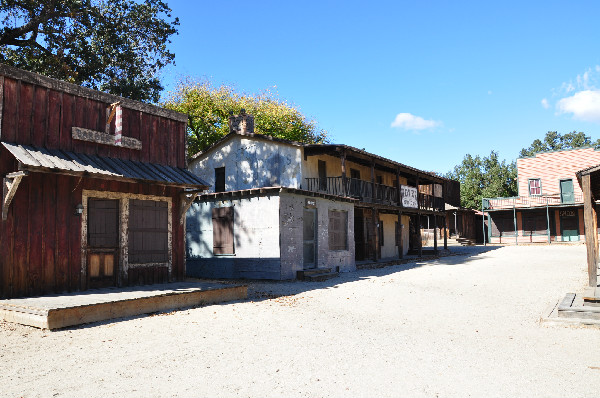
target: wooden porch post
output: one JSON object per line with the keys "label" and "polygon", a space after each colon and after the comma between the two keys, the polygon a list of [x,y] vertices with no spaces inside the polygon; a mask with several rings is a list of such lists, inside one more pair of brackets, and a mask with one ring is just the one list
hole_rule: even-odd
{"label": "wooden porch post", "polygon": [[341,160],[341,166],[342,186],[342,191],[344,196],[348,196],[347,182],[346,173],[346,151],[342,150],[340,158]]}
{"label": "wooden porch post", "polygon": [[402,211],[398,211],[398,225],[396,233],[399,238],[398,246],[399,250],[399,258],[402,259],[403,257],[403,242],[402,215]]}
{"label": "wooden porch post", "polygon": [[371,176],[372,194],[372,201],[375,202],[376,195],[375,188],[375,173],[374,169],[375,163],[373,160],[371,163]]}
{"label": "wooden porch post", "polygon": [[434,254],[436,255],[438,254],[437,243],[437,216],[434,212]]}
{"label": "wooden porch post", "polygon": [[448,222],[447,215],[445,212],[444,217],[444,248],[446,251],[448,247],[447,244],[447,224]]}
{"label": "wooden porch post", "polygon": [[397,167],[396,170],[396,181],[397,193],[396,191],[397,197],[397,204],[399,205],[402,203],[401,196],[400,184],[399,167]]}
{"label": "wooden porch post", "polygon": [[374,232],[373,239],[374,248],[374,253],[373,257],[375,262],[378,261],[379,245],[379,230],[377,225],[378,223],[378,213],[376,208],[372,208],[372,227]]}
{"label": "wooden porch post", "polygon": [[422,246],[421,225],[421,202],[419,197],[420,193],[419,186],[419,175],[417,172],[416,183],[417,193],[418,211],[417,224],[418,222],[417,229],[418,240],[418,244],[419,250],[418,248],[419,257],[422,257]]}
{"label": "wooden porch post", "polygon": [[587,252],[588,273],[589,279],[589,286],[595,288],[597,287],[597,273],[598,251],[597,217],[595,207],[595,202],[591,190],[590,174],[581,176],[584,201],[584,214],[585,236]]}

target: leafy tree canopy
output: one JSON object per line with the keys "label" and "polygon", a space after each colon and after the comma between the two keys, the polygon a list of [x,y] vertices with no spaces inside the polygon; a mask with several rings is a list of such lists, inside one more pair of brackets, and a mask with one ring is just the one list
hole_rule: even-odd
{"label": "leafy tree canopy", "polygon": [[445,177],[459,181],[461,185],[461,206],[466,208],[481,209],[482,198],[505,197],[515,196],[517,192],[517,183],[516,162],[506,163],[504,160],[500,161],[497,152],[492,151],[488,157],[472,156],[469,154],[465,155],[462,163],[454,167],[453,171],[449,172]]}
{"label": "leafy tree canopy", "polygon": [[171,18],[171,11],[166,2],[159,0],[136,1],[132,0],[0,0],[0,62],[77,84],[142,101],[158,102],[162,87],[157,73],[166,65],[174,61],[174,54],[167,49],[171,36],[177,33],[178,18]]}
{"label": "leafy tree canopy", "polygon": [[254,117],[255,132],[279,138],[306,143],[323,143],[329,141],[326,132],[318,128],[316,122],[308,119],[294,106],[280,99],[268,90],[256,95],[239,94],[231,86],[223,85],[215,88],[209,81],[193,81],[189,79],[179,83],[178,87],[174,91],[170,92],[162,105],[167,108],[188,114],[189,118],[188,127],[188,152],[190,156],[205,149],[229,133],[228,120],[230,112],[237,114],[242,109]]}
{"label": "leafy tree canopy", "polygon": [[593,146],[596,148],[600,148],[600,139],[592,142],[591,137],[582,132],[577,132],[575,131],[562,135],[554,131],[549,131],[544,138],[543,141],[539,139],[534,140],[530,146],[521,150],[519,156],[522,157],[526,157],[533,156],[538,153],[543,152],[586,147]]}

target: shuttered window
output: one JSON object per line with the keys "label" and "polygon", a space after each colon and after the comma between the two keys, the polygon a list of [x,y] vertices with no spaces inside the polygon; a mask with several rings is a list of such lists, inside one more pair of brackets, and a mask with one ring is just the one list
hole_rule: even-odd
{"label": "shuttered window", "polygon": [[547,234],[548,223],[546,211],[538,211],[528,210],[522,212],[523,224],[523,235]]}
{"label": "shuttered window", "polygon": [[329,210],[329,229],[328,233],[329,239],[329,250],[348,250],[347,228],[348,230],[348,215],[347,211]]}
{"label": "shuttered window", "polygon": [[501,236],[515,236],[514,216],[513,212],[507,213],[497,213],[495,212],[491,214],[492,226],[492,236],[496,237]]}
{"label": "shuttered window", "polygon": [[212,211],[213,233],[213,254],[217,255],[222,254],[234,254],[233,229],[234,216],[233,207],[223,207],[221,208],[214,208]]}
{"label": "shuttered window", "polygon": [[129,205],[129,242],[128,246],[129,262],[135,264],[164,263],[168,262],[168,204],[164,201],[140,200],[130,200]]}

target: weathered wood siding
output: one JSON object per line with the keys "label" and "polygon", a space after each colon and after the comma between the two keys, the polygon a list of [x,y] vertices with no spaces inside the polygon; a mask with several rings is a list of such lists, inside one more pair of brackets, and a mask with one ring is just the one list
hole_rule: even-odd
{"label": "weathered wood siding", "polygon": [[[85,276],[81,271],[82,262],[81,257],[81,216],[75,215],[75,208],[82,200],[82,189],[103,190],[117,192],[171,197],[173,202],[172,211],[173,220],[179,220],[180,201],[177,189],[148,184],[139,184],[74,177],[42,173],[31,173],[22,180],[9,211],[7,220],[0,223],[0,298],[28,296],[84,290],[87,288]],[[166,267],[141,267],[133,269],[129,268],[127,280],[124,285],[144,284],[169,281]],[[180,280],[184,278],[183,254],[184,250],[183,229],[178,222],[173,222],[173,239],[172,280]],[[0,154],[0,162],[5,169],[9,157],[4,148]]]}
{"label": "weathered wood siding", "polygon": [[[83,153],[155,163],[186,168],[185,130],[186,123],[128,108],[123,106],[123,135],[142,141],[142,150],[130,149],[72,139],[72,127],[77,127],[104,132],[106,124],[106,110],[110,103],[55,90],[42,86],[3,76],[0,80],[2,87],[2,107],[0,129],[0,137],[1,141]],[[114,118],[110,132],[114,135]]]}

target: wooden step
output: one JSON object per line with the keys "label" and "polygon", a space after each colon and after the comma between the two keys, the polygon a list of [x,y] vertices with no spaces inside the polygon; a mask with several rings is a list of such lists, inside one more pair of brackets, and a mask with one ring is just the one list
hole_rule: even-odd
{"label": "wooden step", "polygon": [[586,305],[582,297],[572,293],[568,293],[563,300],[559,303],[558,310],[558,317],[567,318],[589,319],[600,320],[600,307],[594,306]]}

